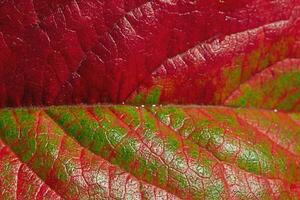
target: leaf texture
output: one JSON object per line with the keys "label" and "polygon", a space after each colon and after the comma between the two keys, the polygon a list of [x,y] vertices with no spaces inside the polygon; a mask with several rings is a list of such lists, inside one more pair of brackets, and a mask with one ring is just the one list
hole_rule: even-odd
{"label": "leaf texture", "polygon": [[230,95],[225,101],[225,105],[236,106],[242,106],[261,107],[269,109],[275,109],[277,108],[283,110],[296,111],[300,111],[300,93],[299,89],[300,81],[300,59],[290,59],[279,62],[257,74],[247,81],[239,86],[239,88]]}
{"label": "leaf texture", "polygon": [[[36,200],[45,199],[127,199],[132,200],[155,199],[300,199],[300,2],[296,0],[218,0],[67,0],[0,0],[0,199]],[[186,104],[200,104],[216,106],[199,106]],[[109,103],[109,105],[100,105],[95,103]],[[110,105],[123,103],[131,105]],[[183,104],[187,105],[166,105],[162,104]]]}
{"label": "leaf texture", "polygon": [[291,114],[253,109],[237,109],[221,107],[176,106],[150,107],[115,106],[64,106],[58,107],[4,109],[0,110],[0,135],[1,139],[0,168],[0,195],[6,199],[160,199],[300,199],[300,115],[296,113]]}
{"label": "leaf texture", "polygon": [[[0,106],[4,107],[8,106],[47,105],[87,103],[118,103],[125,102],[129,104],[166,104],[170,103],[191,104],[245,105],[240,99],[249,95],[242,88],[239,93],[234,92],[267,68],[276,66],[299,58],[300,3],[295,0],[259,0],[249,1],[241,0],[237,2],[232,0],[220,1],[213,0],[203,1],[169,0],[85,0],[56,1],[48,0],[23,0],[19,1],[0,1]],[[291,110],[298,110],[297,104],[299,92],[294,91],[294,98],[286,101],[296,104],[288,108],[272,102],[266,104],[253,101],[253,105],[267,108],[272,107]],[[288,89],[281,94],[292,92]],[[230,96],[235,94],[236,101]],[[269,101],[278,101],[275,97]],[[295,67],[293,73],[297,73]]]}

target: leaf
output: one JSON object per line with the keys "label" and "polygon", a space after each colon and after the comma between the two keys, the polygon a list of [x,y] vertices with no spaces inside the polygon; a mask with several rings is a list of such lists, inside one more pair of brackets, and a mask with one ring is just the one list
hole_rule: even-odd
{"label": "leaf", "polygon": [[[0,1],[0,199],[212,199],[300,199],[300,128],[299,99],[300,67],[300,3],[294,0],[267,1],[263,0],[246,1],[218,0],[195,1],[189,0],[67,0],[22,0],[18,1]],[[156,106],[161,104],[209,104],[251,108],[234,108],[215,106]],[[121,103],[140,105],[136,107],[125,105],[80,105],[85,104],[106,103]],[[64,105],[57,107],[45,107],[48,105]],[[256,108],[265,108],[269,111]]]}
{"label": "leaf", "polygon": [[260,73],[255,75],[249,80],[239,86],[238,90],[234,91],[227,99],[225,102],[226,105],[237,106],[244,106],[261,107],[269,109],[273,109],[277,108],[283,110],[296,111],[300,111],[300,93],[299,89],[300,81],[300,59],[292,59],[288,60],[285,60],[274,65],[264,70]]}
{"label": "leaf", "polygon": [[[138,104],[143,103],[149,104],[154,103],[204,104],[208,104],[244,106],[248,104],[262,108],[278,108],[290,110],[293,107],[286,107],[278,105],[265,105],[264,99],[261,99],[259,103],[242,91],[243,101],[226,102],[232,93],[251,79],[253,83],[249,89],[256,90],[261,88],[252,88],[253,84],[259,84],[259,80],[266,82],[272,78],[266,78],[266,71],[279,71],[286,67],[285,72],[279,72],[274,76],[281,76],[278,74],[287,74],[294,77],[286,88],[283,82],[279,81],[271,83],[275,93],[278,86],[282,89],[279,93],[289,95],[292,84],[297,88],[299,68],[299,53],[294,53],[300,49],[292,47],[297,43],[293,38],[300,33],[291,33],[295,30],[292,18],[288,21],[282,22],[277,22],[253,29],[227,36],[221,41],[218,39],[209,43],[202,43],[192,48],[181,54],[169,59],[152,73],[151,80],[146,83],[141,84],[136,92],[131,95],[129,102]],[[293,99],[287,100],[286,105],[290,103],[293,105],[296,101],[299,101],[299,91],[294,91]],[[269,101],[280,101],[277,95],[269,97]],[[288,35],[281,35],[282,32]],[[275,39],[270,41],[271,38]],[[259,92],[264,93],[264,91]]]}
{"label": "leaf", "polygon": [[[214,104],[223,105],[234,91],[265,69],[293,59],[299,59],[300,53],[299,47],[300,21],[299,2],[294,0],[272,1],[257,0],[251,1],[214,0],[200,1],[172,0],[117,0],[58,1],[41,0],[35,1],[24,0],[20,1],[2,1],[0,9],[0,98],[0,106],[32,106],[87,103],[101,103],[162,104],[174,103],[187,104]],[[298,100],[299,91],[295,93],[292,103]],[[240,105],[237,100],[228,104]],[[278,106],[283,109],[295,109],[290,107]],[[261,102],[252,104],[264,107]]]}
{"label": "leaf", "polygon": [[117,106],[64,106],[58,107],[4,109],[0,110],[0,168],[0,194],[7,199],[45,198],[88,199],[218,199],[296,199],[300,197],[300,115],[296,113],[288,113],[251,109],[237,109],[221,107],[177,106],[147,107]]}

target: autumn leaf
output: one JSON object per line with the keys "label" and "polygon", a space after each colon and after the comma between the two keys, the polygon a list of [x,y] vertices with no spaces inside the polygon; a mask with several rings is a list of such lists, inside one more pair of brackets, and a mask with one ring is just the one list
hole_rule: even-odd
{"label": "autumn leaf", "polygon": [[[249,95],[249,91],[244,91],[246,82],[255,76],[264,78],[264,70],[292,65],[291,71],[278,72],[276,76],[285,73],[295,77],[292,84],[297,85],[297,76],[300,54],[299,42],[300,32],[300,3],[294,0],[274,1],[255,0],[251,1],[241,0],[237,2],[229,0],[222,1],[212,0],[205,1],[165,0],[146,1],[142,0],[89,0],[85,1],[37,0],[23,0],[19,1],[3,1],[0,5],[0,106],[35,106],[64,104],[93,103],[165,104],[173,103],[190,104],[246,105],[242,97]],[[283,88],[278,95],[283,96],[292,93],[293,97],[289,99],[279,98],[291,106],[277,105],[283,109],[298,109],[297,103],[299,92],[290,85],[285,89],[285,81],[281,79],[268,88],[277,87]],[[257,99],[247,104],[263,106],[261,100]],[[276,102],[269,102],[266,108],[277,106]]]}
{"label": "autumn leaf", "polygon": [[84,199],[205,199],[269,199],[294,199],[300,196],[300,115],[251,109],[236,109],[220,107],[200,107],[194,106],[178,107],[174,106],[138,108],[129,106],[87,106],[68,107],[2,109],[0,113],[1,161],[1,195],[4,199],[49,198]]}
{"label": "autumn leaf", "polygon": [[251,1],[213,0],[200,1],[190,0],[22,0],[9,1],[5,0],[0,2],[0,199],[127,199],[131,200],[150,199],[300,199],[300,112],[300,3],[295,0],[255,0]]}

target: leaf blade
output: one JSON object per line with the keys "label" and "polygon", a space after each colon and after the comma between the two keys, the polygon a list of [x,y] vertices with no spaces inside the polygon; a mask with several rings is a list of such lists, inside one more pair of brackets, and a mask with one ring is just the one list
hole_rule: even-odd
{"label": "leaf blade", "polygon": [[[288,198],[295,198],[300,194],[297,188],[300,183],[297,174],[300,168],[300,159],[299,152],[289,153],[294,149],[282,150],[282,144],[277,144],[279,140],[269,140],[257,133],[249,131],[245,123],[241,123],[239,127],[227,117],[236,114],[245,114],[253,112],[256,117],[258,112],[266,122],[273,124],[272,119],[267,116],[279,117],[278,126],[279,133],[274,130],[269,135],[281,135],[291,127],[280,121],[289,114],[268,111],[245,109],[236,109],[219,107],[175,106],[138,108],[130,106],[74,106],[72,107],[57,107],[24,109],[2,109],[0,117],[0,137],[25,164],[54,190],[65,198],[90,198],[94,195],[99,198],[107,198],[107,195],[112,195],[116,198],[141,198],[152,199],[157,190],[165,197],[187,199],[208,198],[278,198],[282,195]],[[113,169],[114,183],[119,186],[110,190],[103,184],[104,180],[110,180],[109,169]],[[242,132],[238,138],[236,133],[227,131],[223,133],[221,141],[214,126],[224,131],[229,127],[233,130]],[[32,137],[36,138],[35,150],[30,149],[28,144],[24,142],[23,138],[29,141]],[[188,123],[187,116],[174,116],[183,111],[197,124]],[[44,148],[46,144],[41,142],[42,133],[48,137],[47,142],[48,146],[57,146]],[[210,131],[210,137],[201,137],[208,134],[200,129]],[[266,143],[272,146],[271,150],[263,147]],[[252,157],[251,149],[259,157]],[[93,177],[100,173],[100,179],[87,177]],[[209,122],[200,120],[208,116]],[[192,130],[189,135],[185,135],[187,129]],[[289,140],[295,140],[299,135],[295,135]],[[16,124],[11,123],[8,119],[16,120]],[[203,112],[210,113],[209,115],[199,115]],[[298,114],[294,114],[294,120],[297,120]],[[124,177],[129,177],[130,181],[126,182]],[[164,116],[169,116],[169,121],[164,119]],[[266,161],[264,155],[271,156]],[[238,143],[243,145],[232,148]],[[10,137],[16,133],[19,137]],[[273,172],[269,166],[274,166]],[[35,118],[30,122],[29,117]],[[143,191],[136,191],[141,187]],[[268,123],[262,125],[268,127]],[[255,140],[257,134],[260,136]],[[258,168],[264,166],[268,168]]]}

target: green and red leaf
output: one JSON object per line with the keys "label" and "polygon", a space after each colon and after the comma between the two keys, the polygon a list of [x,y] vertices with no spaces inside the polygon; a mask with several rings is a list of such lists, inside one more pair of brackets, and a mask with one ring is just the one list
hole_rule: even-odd
{"label": "green and red leaf", "polygon": [[[76,199],[101,199],[105,198],[128,199],[218,199],[223,198],[228,199],[297,198],[300,194],[300,115],[251,109],[236,109],[220,107],[199,107],[195,106],[179,107],[174,106],[158,107],[102,106],[78,106],[76,107],[65,107],[2,109],[0,115],[1,156],[1,185],[6,187],[2,192],[3,196],[21,199],[31,195],[37,198],[42,194],[44,198],[48,196],[59,198]],[[11,191],[21,191],[16,193]]]}
{"label": "green and red leaf", "polygon": [[[200,1],[189,0],[38,0],[0,1],[0,199],[75,199],[232,199],[300,199],[300,2],[296,0],[255,0],[251,1],[213,0]],[[96,103],[110,103],[102,106]]]}
{"label": "green and red leaf", "polygon": [[[140,0],[71,0],[67,1],[57,0],[21,0],[19,1],[4,1],[0,3],[0,106],[36,106],[87,103],[102,103],[167,104],[171,103],[188,104],[213,104],[224,105],[232,93],[254,76],[260,74],[264,69],[290,61],[298,65],[293,59],[300,59],[300,3],[295,0],[256,0],[252,1],[240,0],[236,2],[229,0],[188,1],[184,0],[156,0],[152,1]],[[239,100],[233,100],[232,104],[236,104]],[[300,94],[295,91],[294,97]]]}

